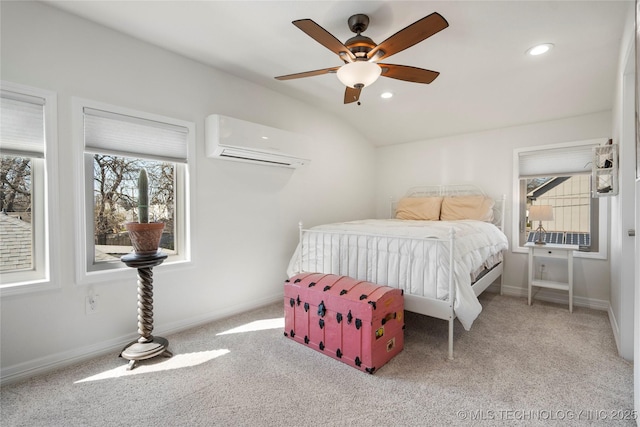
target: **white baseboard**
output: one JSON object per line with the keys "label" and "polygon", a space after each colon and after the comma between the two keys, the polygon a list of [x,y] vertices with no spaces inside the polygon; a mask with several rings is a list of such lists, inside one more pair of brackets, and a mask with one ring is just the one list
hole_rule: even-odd
{"label": "white baseboard", "polygon": [[620,341],[619,343],[620,336],[620,332],[616,317],[611,306],[610,306],[608,310],[608,315],[612,329],[615,341],[617,351],[620,353]]}
{"label": "white baseboard", "polygon": [[[560,304],[568,306],[569,303],[568,292],[556,291],[549,289],[539,289],[534,292],[532,296],[532,300],[538,300]],[[573,301],[573,305],[588,308],[605,311],[610,311],[610,302],[607,300],[601,300],[592,298],[588,298],[574,295]],[[514,296],[527,298],[528,294],[528,290],[526,288],[504,285],[503,284],[502,289],[504,295]]]}
{"label": "white baseboard", "polygon": [[239,304],[227,307],[224,310],[218,311],[214,314],[208,314],[190,318],[184,320],[163,325],[160,329],[159,335],[161,334],[168,335],[179,332],[217,320],[265,306],[279,301],[283,301],[283,295],[281,292],[280,294],[267,297],[257,300],[253,300],[247,303]]}
{"label": "white baseboard", "polygon": [[[126,345],[138,337],[134,332],[127,335],[118,337],[99,343],[76,348],[70,350],[49,355],[2,368],[0,372],[0,384],[9,384],[25,379],[102,355],[121,351]],[[158,335],[169,335],[227,317],[261,307],[282,300],[283,296],[279,294],[240,304],[226,307],[224,310],[193,317],[176,322],[157,325],[153,331]]]}

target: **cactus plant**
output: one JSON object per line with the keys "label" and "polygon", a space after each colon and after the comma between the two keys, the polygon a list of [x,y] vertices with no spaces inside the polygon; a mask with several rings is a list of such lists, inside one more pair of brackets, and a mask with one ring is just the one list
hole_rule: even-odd
{"label": "cactus plant", "polygon": [[138,181],[138,222],[129,222],[124,225],[128,232],[135,252],[143,256],[156,254],[165,225],[161,222],[149,222],[148,209],[148,179],[146,170],[143,167],[140,171]]}
{"label": "cactus plant", "polygon": [[138,184],[138,217],[139,223],[149,223],[148,210],[148,179],[146,169],[142,168],[139,173]]}

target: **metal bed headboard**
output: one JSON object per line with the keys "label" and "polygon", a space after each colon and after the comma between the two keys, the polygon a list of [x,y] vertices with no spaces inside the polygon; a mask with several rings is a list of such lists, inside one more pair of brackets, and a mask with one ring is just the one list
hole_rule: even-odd
{"label": "metal bed headboard", "polygon": [[[427,197],[450,196],[483,195],[482,196],[488,197],[484,191],[476,185],[470,184],[447,184],[445,185],[431,185],[411,187],[403,197]],[[494,220],[491,222],[504,232],[504,225],[506,201],[506,195],[503,194],[500,199],[494,199],[495,203],[493,208]],[[394,218],[397,201],[391,199],[391,206],[390,217]]]}

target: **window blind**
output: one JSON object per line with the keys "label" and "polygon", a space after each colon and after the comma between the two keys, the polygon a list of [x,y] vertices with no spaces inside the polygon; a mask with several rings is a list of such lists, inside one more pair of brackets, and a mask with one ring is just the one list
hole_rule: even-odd
{"label": "window blind", "polygon": [[6,90],[0,90],[0,151],[4,154],[8,154],[16,156],[33,157],[43,158],[45,153],[44,110],[45,100],[38,97],[20,94]]}
{"label": "window blind", "polygon": [[85,151],[132,157],[142,157],[165,161],[180,163],[187,163],[187,142],[188,128],[167,123],[126,115],[85,107],[83,110],[84,116]]}
{"label": "window blind", "polygon": [[590,173],[592,168],[593,156],[592,148],[598,144],[587,144],[564,147],[531,151],[520,152],[518,157],[520,178],[525,178],[545,176],[563,176]]}

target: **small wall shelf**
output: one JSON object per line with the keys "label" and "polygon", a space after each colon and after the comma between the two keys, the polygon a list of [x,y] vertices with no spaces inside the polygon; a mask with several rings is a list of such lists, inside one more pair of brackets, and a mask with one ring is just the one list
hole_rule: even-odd
{"label": "small wall shelf", "polygon": [[592,184],[592,197],[607,197],[617,195],[619,190],[618,187],[618,148],[617,144],[608,144],[610,145],[597,146],[593,148]]}

